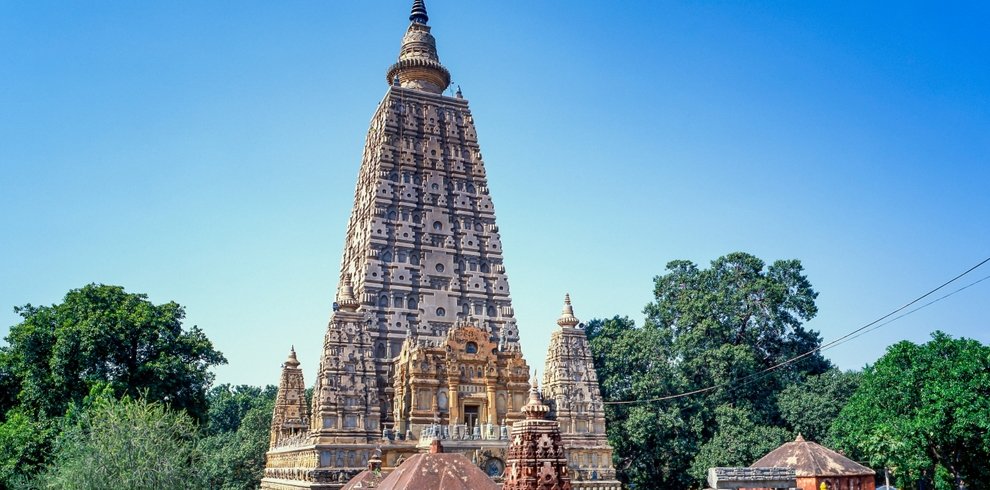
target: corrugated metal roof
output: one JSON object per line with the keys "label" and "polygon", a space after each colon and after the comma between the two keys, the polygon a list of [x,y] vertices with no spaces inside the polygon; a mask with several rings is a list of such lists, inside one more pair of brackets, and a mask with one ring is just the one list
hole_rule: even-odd
{"label": "corrugated metal roof", "polygon": [[793,468],[798,477],[819,476],[851,476],[874,475],[876,472],[838,453],[813,442],[807,441],[799,434],[796,440],[782,445],[754,463],[751,467],[784,467]]}

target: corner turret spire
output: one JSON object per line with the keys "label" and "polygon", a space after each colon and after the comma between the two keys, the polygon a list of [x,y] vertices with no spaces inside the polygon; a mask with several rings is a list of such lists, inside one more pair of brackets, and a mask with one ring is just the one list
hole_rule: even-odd
{"label": "corner turret spire", "polygon": [[565,301],[561,315],[557,321],[557,324],[562,327],[575,327],[579,324],[579,320],[575,317],[569,294],[565,294]]}
{"label": "corner turret spire", "polygon": [[387,72],[386,81],[392,86],[397,78],[401,87],[437,94],[442,94],[450,84],[450,73],[440,62],[437,52],[435,39],[430,32],[431,28],[427,24],[429,19],[423,0],[415,0],[409,17],[411,22],[403,39],[398,62],[392,65]]}
{"label": "corner turret spire", "polygon": [[337,302],[340,308],[345,311],[352,312],[357,311],[360,304],[358,300],[354,296],[354,290],[351,281],[351,277],[348,273],[344,278],[343,282],[338,294],[338,300]]}

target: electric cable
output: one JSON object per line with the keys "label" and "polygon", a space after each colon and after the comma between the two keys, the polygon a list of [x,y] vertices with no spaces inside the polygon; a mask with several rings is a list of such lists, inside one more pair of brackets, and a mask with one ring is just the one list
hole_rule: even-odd
{"label": "electric cable", "polygon": [[985,277],[920,306],[885,322],[884,321],[939,291],[977,269],[990,261],[989,256],[972,267],[896,309],[838,338],[827,343],[754,373],[733,381],[724,382],[707,387],[673,395],[637,400],[626,400],[604,401],[604,405],[624,405],[656,402],[686,397],[726,387],[744,386],[760,379],[766,374],[793,363],[817,352],[834,347],[863,335],[934,304],[990,278],[990,276]]}

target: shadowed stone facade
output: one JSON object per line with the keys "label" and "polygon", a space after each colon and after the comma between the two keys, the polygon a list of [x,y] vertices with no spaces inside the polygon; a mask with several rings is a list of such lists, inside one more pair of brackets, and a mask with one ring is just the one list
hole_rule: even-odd
{"label": "shadowed stone facade", "polygon": [[546,359],[542,393],[550,408],[550,417],[559,423],[563,444],[567,449],[572,484],[575,489],[616,490],[621,487],[615,476],[615,471],[612,462],[612,449],[606,438],[604,406],[585,331],[575,316],[569,295],[566,295],[561,316],[557,322],[560,328],[552,333]]}

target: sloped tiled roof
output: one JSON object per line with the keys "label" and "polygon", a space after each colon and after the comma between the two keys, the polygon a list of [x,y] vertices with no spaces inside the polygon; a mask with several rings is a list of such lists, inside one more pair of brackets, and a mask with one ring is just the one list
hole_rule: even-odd
{"label": "sloped tiled roof", "polygon": [[378,486],[385,476],[380,470],[376,472],[376,471],[370,469],[366,469],[353,477],[341,490],[352,490],[372,488],[379,488]]}
{"label": "sloped tiled roof", "polygon": [[799,434],[796,440],[782,445],[754,463],[750,467],[781,467],[794,468],[797,477],[822,476],[851,476],[874,475],[875,471],[860,464],[838,453],[813,442],[807,441]]}
{"label": "sloped tiled roof", "polygon": [[376,488],[382,490],[439,489],[446,490],[498,490],[496,484],[482,471],[462,454],[438,452],[440,453],[423,453],[414,455],[392,471]]}

